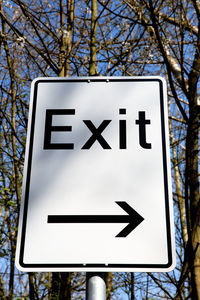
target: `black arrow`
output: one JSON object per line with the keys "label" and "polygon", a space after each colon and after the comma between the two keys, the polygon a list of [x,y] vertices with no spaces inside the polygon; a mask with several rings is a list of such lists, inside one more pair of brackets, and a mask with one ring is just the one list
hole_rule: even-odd
{"label": "black arrow", "polygon": [[129,205],[126,202],[122,201],[116,201],[117,204],[124,210],[129,214],[127,215],[48,215],[47,222],[48,223],[128,223],[128,225],[115,237],[125,237],[135,229],[144,219],[141,215],[140,215]]}

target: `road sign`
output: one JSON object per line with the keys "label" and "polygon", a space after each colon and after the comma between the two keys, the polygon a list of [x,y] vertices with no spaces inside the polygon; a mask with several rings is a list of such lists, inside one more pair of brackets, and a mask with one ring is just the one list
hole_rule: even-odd
{"label": "road sign", "polygon": [[22,198],[22,207],[20,217],[16,257],[16,266],[23,271],[171,271],[175,265],[175,254],[169,153],[167,102],[165,81],[159,77],[86,77],[84,78],[37,78],[32,84]]}

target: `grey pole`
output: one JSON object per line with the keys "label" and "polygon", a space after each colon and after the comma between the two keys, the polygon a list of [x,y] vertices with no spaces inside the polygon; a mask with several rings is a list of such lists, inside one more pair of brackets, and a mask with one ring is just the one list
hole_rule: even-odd
{"label": "grey pole", "polygon": [[86,300],[106,300],[106,288],[105,277],[105,273],[102,272],[98,273],[89,272],[87,273],[86,274]]}

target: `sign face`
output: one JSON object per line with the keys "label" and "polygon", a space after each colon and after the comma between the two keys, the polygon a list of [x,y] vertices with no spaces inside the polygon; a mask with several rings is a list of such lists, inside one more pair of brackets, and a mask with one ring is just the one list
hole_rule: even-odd
{"label": "sign face", "polygon": [[175,266],[175,254],[172,203],[168,134],[168,122],[166,88],[165,81],[159,77],[87,77],[83,78],[39,78],[33,81],[32,85],[27,144],[25,160],[23,190],[16,258],[16,264],[19,270],[29,271],[171,271]]}

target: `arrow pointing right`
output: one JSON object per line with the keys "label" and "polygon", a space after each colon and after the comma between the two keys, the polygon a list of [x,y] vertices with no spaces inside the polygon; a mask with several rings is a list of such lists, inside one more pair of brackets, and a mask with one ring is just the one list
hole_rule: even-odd
{"label": "arrow pointing right", "polygon": [[128,213],[128,215],[48,215],[47,222],[48,223],[128,223],[128,225],[121,231],[115,236],[118,237],[125,237],[129,235],[144,219],[144,218],[135,211],[127,202],[123,201],[116,201],[116,202],[122,209]]}

